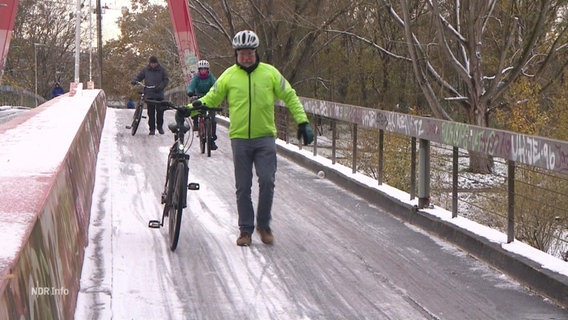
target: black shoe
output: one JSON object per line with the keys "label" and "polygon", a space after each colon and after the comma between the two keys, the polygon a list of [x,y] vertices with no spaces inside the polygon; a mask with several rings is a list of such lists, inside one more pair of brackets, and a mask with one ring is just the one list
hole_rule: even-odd
{"label": "black shoe", "polygon": [[164,134],[164,132],[163,128],[159,127],[161,128],[158,128],[159,135],[160,134]]}
{"label": "black shoe", "polygon": [[149,135],[155,135],[155,131],[154,130],[150,130]]}
{"label": "black shoe", "polygon": [[210,149],[212,150],[216,150],[218,149],[217,145],[213,142],[211,142],[210,145]]}

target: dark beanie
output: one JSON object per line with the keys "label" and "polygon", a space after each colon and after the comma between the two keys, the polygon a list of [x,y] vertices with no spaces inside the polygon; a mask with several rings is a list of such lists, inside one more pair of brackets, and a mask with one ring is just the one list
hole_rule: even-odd
{"label": "dark beanie", "polygon": [[156,56],[150,56],[149,61],[149,63],[158,63],[158,60]]}

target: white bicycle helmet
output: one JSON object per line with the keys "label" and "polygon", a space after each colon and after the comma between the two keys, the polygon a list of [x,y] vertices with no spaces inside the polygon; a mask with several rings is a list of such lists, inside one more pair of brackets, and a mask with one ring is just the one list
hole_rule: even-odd
{"label": "white bicycle helmet", "polygon": [[252,31],[248,30],[244,30],[237,33],[234,37],[232,41],[232,45],[235,50],[244,49],[256,49],[259,45],[259,39],[257,35]]}
{"label": "white bicycle helmet", "polygon": [[198,68],[198,69],[205,68],[209,69],[210,67],[210,65],[208,61],[206,60],[199,60],[197,64]]}

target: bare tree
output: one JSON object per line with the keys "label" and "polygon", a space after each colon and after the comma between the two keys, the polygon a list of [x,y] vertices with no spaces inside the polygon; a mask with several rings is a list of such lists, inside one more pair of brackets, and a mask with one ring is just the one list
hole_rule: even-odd
{"label": "bare tree", "polygon": [[181,67],[168,8],[161,5],[153,5],[145,1],[133,2],[133,11],[125,12],[118,22],[121,32],[117,39],[109,41],[105,44],[103,57],[105,64],[103,71],[103,88],[108,96],[119,99],[128,98],[137,99],[137,90],[131,86],[130,82],[135,76],[148,62],[148,58],[152,55],[158,56],[161,65],[167,70],[170,78],[169,88],[185,85],[182,74]]}
{"label": "bare tree", "polygon": [[[535,1],[501,1],[491,0],[441,1],[437,0],[415,1],[401,0],[396,3],[383,1],[391,15],[404,30],[407,52],[412,61],[414,76],[424,95],[432,112],[436,117],[453,120],[446,108],[455,103],[465,112],[468,123],[487,127],[492,112],[501,105],[503,93],[520,77],[528,77],[546,84],[557,78],[566,64],[551,63],[560,59],[566,60],[566,20],[562,19],[566,11],[566,1],[541,0]],[[470,166],[474,172],[490,172],[492,168],[492,159],[472,154]]]}
{"label": "bare tree", "polygon": [[326,43],[322,38],[326,33],[326,29],[343,16],[347,15],[360,1],[299,0],[292,1],[264,0],[221,0],[217,1],[189,0],[194,24],[200,32],[198,39],[202,55],[213,57],[222,57],[225,64],[235,62],[230,46],[230,41],[235,33],[243,29],[254,30],[261,39],[261,46],[259,50],[262,60],[276,65],[288,79],[292,83],[303,80],[306,75],[301,71],[313,64],[316,52]]}
{"label": "bare tree", "polygon": [[76,18],[74,14],[75,6],[65,2],[53,1],[42,1],[20,0],[13,35],[7,60],[6,73],[3,81],[7,84],[25,89],[30,91],[34,91],[37,78],[37,94],[49,100],[50,92],[56,80],[61,80],[62,85],[73,81],[74,66],[73,57],[75,49],[75,24]]}

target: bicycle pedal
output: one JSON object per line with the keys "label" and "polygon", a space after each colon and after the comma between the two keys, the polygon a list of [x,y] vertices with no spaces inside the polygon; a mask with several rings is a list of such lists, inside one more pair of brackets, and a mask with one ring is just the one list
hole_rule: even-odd
{"label": "bicycle pedal", "polygon": [[189,183],[188,186],[188,190],[199,190],[200,188],[200,187],[199,183]]}
{"label": "bicycle pedal", "polygon": [[151,228],[160,228],[162,225],[160,221],[158,220],[150,220],[148,223],[148,227]]}

